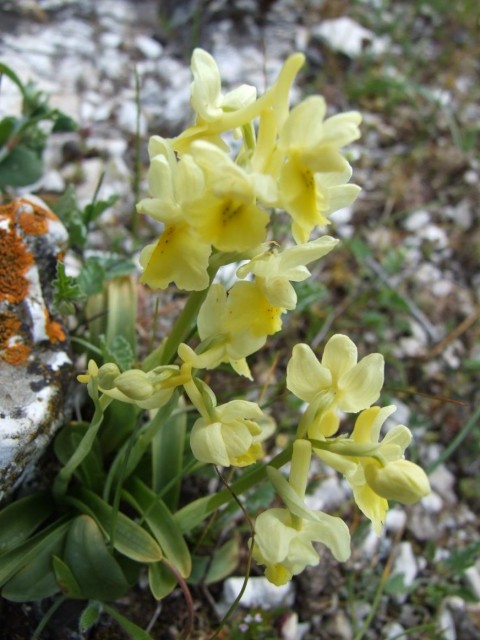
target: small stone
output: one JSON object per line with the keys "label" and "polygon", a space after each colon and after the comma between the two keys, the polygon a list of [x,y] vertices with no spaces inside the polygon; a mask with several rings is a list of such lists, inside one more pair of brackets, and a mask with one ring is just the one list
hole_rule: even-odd
{"label": "small stone", "polygon": [[407,541],[400,543],[397,549],[391,576],[403,576],[403,583],[405,587],[405,592],[401,593],[396,593],[394,597],[397,601],[402,602],[406,600],[408,588],[412,586],[417,575],[418,571],[418,565],[411,543]]}
{"label": "small stone", "polygon": [[[270,609],[282,606],[292,606],[294,601],[294,587],[292,581],[286,584],[278,587],[269,582],[265,577],[250,577],[245,590],[240,601],[240,605],[247,608],[256,607],[260,607],[264,609]],[[224,583],[222,600],[218,603],[217,608],[219,614],[223,615],[236,599],[241,590],[244,583],[244,577],[230,577]]]}
{"label": "small stone", "polygon": [[326,41],[330,48],[352,58],[354,58],[361,54],[367,44],[373,52],[381,52],[388,43],[385,39],[376,38],[373,32],[363,27],[349,17],[344,16],[342,17],[329,20],[324,20],[316,27],[312,30],[312,34],[316,37]]}
{"label": "small stone", "polygon": [[444,500],[452,504],[456,503],[456,496],[454,490],[456,479],[453,473],[444,464],[440,464],[429,476],[430,483],[433,491],[440,495]]}
{"label": "small stone", "polygon": [[143,54],[146,58],[155,59],[159,58],[163,51],[163,47],[159,42],[148,36],[140,34],[135,39],[135,46],[139,52]]}
{"label": "small stone", "polygon": [[[135,102],[123,101],[120,105],[116,112],[118,126],[125,131],[131,134],[136,134],[137,130],[138,107]],[[139,136],[146,136],[147,124],[144,115],[140,112],[139,121]]]}
{"label": "small stone", "polygon": [[465,570],[464,575],[465,580],[475,597],[480,601],[480,570],[474,565]]}
{"label": "small stone", "polygon": [[24,475],[30,471],[63,420],[65,399],[72,365],[67,348],[67,336],[64,328],[52,311],[52,282],[56,276],[57,261],[67,242],[67,232],[59,220],[40,199],[29,196],[0,207],[0,453],[0,500],[16,487]]}
{"label": "small stone", "polygon": [[386,640],[392,640],[396,638],[405,637],[405,629],[400,623],[396,622],[392,622],[387,624],[383,627],[383,631],[382,636]]}
{"label": "small stone", "polygon": [[405,527],[407,519],[407,515],[403,509],[397,506],[387,512],[385,525],[387,530],[391,532],[396,533],[403,531]]}
{"label": "small stone", "polygon": [[421,229],[430,222],[431,218],[430,213],[425,210],[419,210],[414,212],[407,217],[404,222],[404,227],[409,231],[417,231]]}
{"label": "small stone", "polygon": [[325,626],[329,638],[334,638],[338,640],[352,640],[354,636],[353,629],[350,621],[343,610],[338,610],[328,622]]}
{"label": "small stone", "polygon": [[442,640],[457,640],[458,634],[457,636],[455,621],[455,613],[464,609],[465,602],[459,597],[450,596],[444,599],[440,606],[438,617],[439,638]]}

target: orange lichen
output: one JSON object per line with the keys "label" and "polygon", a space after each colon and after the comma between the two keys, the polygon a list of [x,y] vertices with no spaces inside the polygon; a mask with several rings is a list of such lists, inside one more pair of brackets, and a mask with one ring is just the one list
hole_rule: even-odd
{"label": "orange lichen", "polygon": [[23,241],[17,234],[13,222],[14,215],[16,210],[14,204],[0,206],[0,221],[7,224],[0,227],[0,301],[5,300],[11,303],[19,303],[25,298],[28,292],[29,283],[25,276],[27,271],[33,263],[33,259],[32,255]]}
{"label": "orange lichen", "polygon": [[23,344],[15,345],[2,352],[1,355],[2,359],[9,364],[14,366],[18,366],[24,363],[27,359],[31,352],[31,347]]}
{"label": "orange lichen", "polygon": [[30,346],[20,343],[10,344],[12,338],[19,336],[21,326],[21,322],[13,312],[0,313],[0,357],[9,364],[17,366],[25,362],[31,352]]}
{"label": "orange lichen", "polygon": [[59,220],[53,213],[48,210],[43,208],[36,204],[27,200],[22,200],[17,210],[17,221],[26,235],[41,235],[48,232],[48,220]]}
{"label": "orange lichen", "polygon": [[49,313],[47,309],[45,309],[45,329],[51,343],[66,341],[66,337],[63,329],[60,323],[51,319]]}

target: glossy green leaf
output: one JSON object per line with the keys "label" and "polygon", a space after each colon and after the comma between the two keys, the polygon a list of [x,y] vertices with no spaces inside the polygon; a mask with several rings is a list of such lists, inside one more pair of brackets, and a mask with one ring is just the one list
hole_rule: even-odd
{"label": "glossy green leaf", "polygon": [[222,580],[233,573],[238,565],[239,559],[239,541],[238,537],[234,537],[214,552],[212,556],[193,556],[193,563],[192,574],[187,582],[194,584],[202,583],[207,584],[218,582]]}
{"label": "glossy green leaf", "polygon": [[134,502],[134,506],[138,509],[164,553],[169,562],[173,564],[183,577],[189,577],[191,570],[191,559],[189,550],[181,531],[174,519],[172,514],[161,498],[160,498],[135,476],[129,486]]}
{"label": "glossy green leaf", "polygon": [[28,552],[19,557],[20,565],[14,574],[2,589],[2,597],[9,600],[21,602],[39,600],[51,596],[60,590],[53,567],[53,556],[60,555],[64,544],[65,535],[70,523],[55,529],[30,548]]}
{"label": "glossy green leaf", "polygon": [[80,586],[68,565],[60,558],[58,556],[54,556],[52,560],[53,569],[55,574],[56,580],[62,592],[66,597],[74,599],[79,599],[83,598],[82,591]]}
{"label": "glossy green leaf", "polygon": [[78,584],[83,598],[96,599],[104,601],[113,600],[125,594],[130,587],[118,563],[106,547],[104,537],[94,519],[87,515],[81,515],[74,520],[70,528],[66,539],[63,560],[67,564]]}
{"label": "glossy green leaf", "polygon": [[22,544],[53,512],[54,506],[52,499],[47,493],[36,493],[20,499],[10,504],[0,511],[0,555]]}
{"label": "glossy green leaf", "polygon": [[177,583],[177,579],[164,562],[160,562],[158,563],[150,564],[148,570],[148,576],[149,586],[152,594],[155,599],[160,600],[170,594],[174,589]]}
{"label": "glossy green leaf", "polygon": [[141,563],[158,562],[164,557],[159,545],[149,533],[138,524],[119,511],[115,515],[112,507],[93,492],[83,488],[78,491],[79,500],[72,501],[78,508],[94,518],[106,537],[112,542],[112,527],[113,529],[113,545],[116,550],[131,559]]}

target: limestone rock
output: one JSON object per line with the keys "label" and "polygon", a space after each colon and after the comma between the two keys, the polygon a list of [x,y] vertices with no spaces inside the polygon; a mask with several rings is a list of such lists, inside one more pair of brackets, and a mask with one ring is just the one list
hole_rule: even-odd
{"label": "limestone rock", "polygon": [[17,486],[25,473],[31,469],[62,422],[64,411],[64,401],[69,383],[72,364],[68,352],[67,336],[63,325],[51,314],[52,298],[52,283],[56,275],[56,263],[67,243],[67,232],[58,219],[39,198],[29,197],[19,199],[0,207],[0,499]]}

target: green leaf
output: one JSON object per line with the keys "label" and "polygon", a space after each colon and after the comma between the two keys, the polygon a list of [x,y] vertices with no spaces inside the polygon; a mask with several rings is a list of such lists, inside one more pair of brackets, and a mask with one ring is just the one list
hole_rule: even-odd
{"label": "green leaf", "polygon": [[138,509],[164,553],[169,562],[175,566],[183,577],[189,577],[191,570],[191,559],[189,550],[181,531],[168,508],[163,501],[138,478],[134,477],[129,485],[134,507]]}
{"label": "green leaf", "polygon": [[84,264],[77,279],[77,281],[83,293],[88,296],[100,293],[103,289],[105,278],[105,273],[104,269],[97,259],[96,257],[88,257]]}
{"label": "green leaf", "polygon": [[133,640],[153,640],[151,635],[140,627],[122,615],[117,611],[104,603],[103,607],[106,612],[119,623],[122,628],[128,633]]}
{"label": "green leaf", "polygon": [[102,336],[100,340],[100,347],[104,353],[104,360],[107,362],[115,362],[122,371],[132,368],[135,359],[131,344],[123,335],[116,335],[107,347],[106,339]]}
{"label": "green leaf", "polygon": [[102,213],[112,206],[118,200],[119,196],[115,195],[111,195],[107,200],[98,200],[87,205],[86,206],[83,211],[83,218],[84,224],[88,227],[90,223],[97,219]]}
{"label": "green leaf", "polygon": [[27,186],[37,181],[42,177],[43,169],[43,163],[41,158],[29,148],[21,144],[17,144],[10,152],[0,163],[0,188],[11,187],[15,188]]}
{"label": "green leaf", "polygon": [[240,553],[239,542],[239,538],[236,536],[230,540],[219,548],[214,551],[213,555],[209,556],[204,556],[194,555],[192,573],[188,581],[189,583],[194,584],[204,583],[205,584],[211,584],[222,580],[233,573],[238,565]]}
{"label": "green leaf", "polygon": [[[183,533],[190,531],[201,523],[207,517],[216,510],[232,501],[232,494],[226,489],[211,495],[200,498],[186,505],[174,514],[174,518]],[[265,479],[267,464],[259,463],[257,463],[244,472],[240,478],[231,485],[231,489],[237,496],[252,488]],[[276,468],[280,468],[291,459],[292,449],[291,444],[273,459],[267,465]]]}
{"label": "green leaf", "polygon": [[81,597],[88,599],[96,599],[104,601],[114,600],[125,594],[130,586],[117,562],[105,545],[104,538],[95,520],[87,515],[81,515],[74,520],[69,530],[66,540],[63,559],[71,571],[80,589]]}
{"label": "green leaf", "polygon": [[81,588],[68,565],[60,558],[58,556],[54,556],[52,560],[53,569],[55,574],[56,580],[62,592],[66,597],[74,599],[82,599],[83,597]]}
{"label": "green leaf", "polygon": [[117,254],[106,254],[102,253],[98,258],[105,271],[105,278],[108,280],[128,275],[136,271],[136,266],[133,261]]}
{"label": "green leaf", "polygon": [[[163,428],[174,408],[178,402],[178,395],[175,391],[172,397],[167,404],[162,407],[157,411],[152,419],[146,424],[142,425],[140,432],[135,438],[133,445],[128,441],[120,448],[110,466],[105,484],[105,488],[103,493],[104,497],[109,496],[112,488],[116,482],[126,480],[135,470],[144,457],[158,431]],[[124,466],[126,457],[128,463]]]}
{"label": "green leaf", "polygon": [[63,223],[67,229],[69,236],[69,246],[81,249],[85,246],[87,238],[87,229],[84,223],[81,211],[78,205],[74,188],[70,184],[63,195],[56,203],[51,206],[53,210]]}
{"label": "green leaf", "polygon": [[0,553],[3,554],[21,544],[52,514],[54,507],[52,499],[47,493],[35,493],[31,495],[20,499],[10,504],[0,512]]}
{"label": "green leaf", "polygon": [[164,562],[149,564],[148,573],[149,586],[153,597],[157,600],[161,600],[172,592],[177,583],[177,579]]}
{"label": "green leaf", "polygon": [[[103,485],[105,475],[103,467],[102,450],[99,440],[95,439],[90,450],[75,471],[75,475],[85,487],[95,491],[100,491]],[[87,423],[72,423],[60,430],[54,441],[54,453],[62,464],[66,464],[78,448],[88,430],[89,426]]]}
{"label": "green leaf", "polygon": [[54,123],[52,129],[52,133],[59,133],[72,132],[78,130],[79,127],[77,122],[69,116],[59,110],[55,110],[52,118]]}
{"label": "green leaf", "polygon": [[106,537],[111,541],[112,528],[113,526],[113,545],[115,549],[127,557],[141,563],[157,562],[163,558],[163,554],[158,544],[150,534],[138,524],[119,511],[116,515],[111,506],[94,493],[81,487],[78,492],[79,500],[75,499],[71,501],[81,510],[94,518]]}
{"label": "green leaf", "polygon": [[[51,596],[60,590],[57,583],[52,561],[54,555],[60,555],[63,547],[65,535],[70,523],[68,525],[56,528],[38,542],[29,547],[28,552],[17,557],[17,569],[2,589],[2,596],[9,600],[20,602],[39,600]],[[2,558],[2,569],[6,558]],[[22,549],[17,547],[16,552]]]}
{"label": "green leaf", "polygon": [[63,539],[70,525],[70,520],[66,521],[63,519],[54,523],[17,547],[4,554],[1,558],[0,563],[0,587],[4,584],[31,562],[39,554],[43,553],[45,549],[54,549],[59,542],[63,542]]}
{"label": "green leaf", "polygon": [[10,67],[5,64],[0,62],[0,76],[5,75],[13,82],[17,85],[23,96],[25,96],[25,87],[15,72]]}
{"label": "green leaf", "polygon": [[181,485],[187,420],[185,411],[178,411],[165,421],[163,428],[157,433],[152,443],[152,486],[154,491],[158,493],[166,486],[171,485],[167,492],[162,492],[162,498],[167,506],[174,512],[177,508]]}
{"label": "green leaf", "polygon": [[3,147],[7,142],[10,137],[15,130],[18,119],[12,116],[8,116],[0,120],[0,147]]}
{"label": "green leaf", "polygon": [[65,275],[65,266],[62,261],[57,261],[57,276],[53,283],[53,306],[56,311],[62,315],[71,315],[76,313],[75,303],[83,300],[87,297],[79,285],[77,278]]}
{"label": "green leaf", "polygon": [[86,632],[98,622],[102,611],[102,604],[97,601],[91,600],[87,605],[80,616],[79,621],[79,630],[82,634]]}

